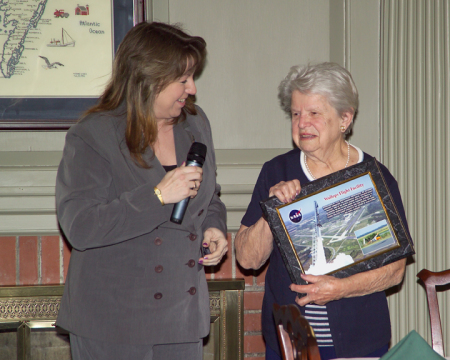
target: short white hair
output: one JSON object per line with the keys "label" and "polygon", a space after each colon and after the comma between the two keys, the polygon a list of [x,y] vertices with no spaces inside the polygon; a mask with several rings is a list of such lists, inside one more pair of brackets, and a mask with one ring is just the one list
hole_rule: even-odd
{"label": "short white hair", "polygon": [[[357,89],[350,72],[338,64],[330,62],[325,62],[313,65],[309,64],[304,66],[293,66],[286,77],[281,82],[278,88],[278,96],[281,108],[291,117],[291,107],[292,93],[296,90],[304,94],[318,94],[324,96],[330,104],[337,112],[341,116],[346,112],[353,114],[353,120],[355,119],[358,110],[359,102],[359,97]],[[353,125],[353,121],[347,129],[346,134],[350,132]]]}

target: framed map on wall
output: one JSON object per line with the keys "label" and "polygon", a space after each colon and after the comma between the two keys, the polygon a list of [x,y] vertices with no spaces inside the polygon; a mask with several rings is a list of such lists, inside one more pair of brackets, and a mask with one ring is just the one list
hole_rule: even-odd
{"label": "framed map on wall", "polygon": [[83,4],[76,0],[1,0],[0,5],[0,129],[67,129],[89,107],[94,104],[109,80],[115,51],[126,33],[134,24],[144,20],[144,11],[145,3],[141,0],[98,0],[94,2]]}

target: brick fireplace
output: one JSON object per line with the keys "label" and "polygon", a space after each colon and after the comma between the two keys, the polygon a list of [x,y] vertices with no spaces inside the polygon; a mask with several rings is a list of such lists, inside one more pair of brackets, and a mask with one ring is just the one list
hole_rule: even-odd
{"label": "brick fireplace", "polygon": [[[28,235],[24,236],[0,236],[0,286],[53,285],[64,284],[70,257],[70,247],[62,237],[53,235],[39,235],[35,236]],[[221,265],[211,268],[207,268],[207,279],[215,280],[230,279],[244,279],[245,284],[244,299],[244,342],[243,351],[246,360],[264,360],[265,345],[261,333],[261,311],[264,286],[264,279],[267,266],[258,271],[248,271],[241,268],[236,262],[233,249],[235,233],[228,233],[229,251]],[[33,339],[39,339],[38,335],[33,335]],[[60,342],[54,346],[61,346]]]}

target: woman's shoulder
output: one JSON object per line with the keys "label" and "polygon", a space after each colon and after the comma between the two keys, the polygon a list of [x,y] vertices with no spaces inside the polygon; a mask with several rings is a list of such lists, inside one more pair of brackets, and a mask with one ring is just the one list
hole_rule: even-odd
{"label": "woman's shoulder", "polygon": [[111,111],[103,112],[99,112],[91,113],[83,117],[75,124],[69,129],[68,133],[82,135],[88,135],[95,136],[99,134],[105,136],[110,133],[115,132],[122,126],[125,131],[126,121],[126,114],[122,113],[116,109]]}
{"label": "woman's shoulder", "polygon": [[197,105],[195,105],[195,107],[196,113],[194,114],[187,113],[186,116],[185,122],[189,124],[195,124],[197,127],[210,131],[210,123],[205,113],[201,107]]}
{"label": "woman's shoulder", "polygon": [[303,173],[300,166],[300,150],[297,148],[277,156],[266,162],[264,164],[261,170],[260,177],[266,178],[268,182],[272,185],[281,181],[286,181],[294,179],[297,179],[304,183],[305,179]]}
{"label": "woman's shoulder", "polygon": [[196,114],[186,113],[186,117],[181,124],[187,131],[191,131],[194,135],[195,138],[203,139],[205,141],[212,141],[212,131],[211,126],[207,117],[204,111],[197,105],[195,105]]}
{"label": "woman's shoulder", "polygon": [[388,185],[393,184],[397,184],[397,180],[395,178],[389,170],[387,166],[386,166],[373,156],[365,152],[363,152],[364,156],[363,161],[369,161],[373,159],[375,159],[380,169],[385,180],[387,181]]}
{"label": "woman's shoulder", "polygon": [[[370,160],[374,158],[373,156],[363,151],[362,150],[363,157],[363,161],[365,161]],[[358,150],[359,148],[354,147]]]}
{"label": "woman's shoulder", "polygon": [[299,163],[300,149],[296,148],[284,153],[279,155],[266,162],[263,167],[270,168],[276,168],[281,167],[285,168],[288,164],[290,168],[295,162]]}
{"label": "woman's shoulder", "polygon": [[195,109],[197,114],[193,116],[198,116],[203,119],[203,120],[208,121],[208,120],[204,111],[199,105],[195,104]]}
{"label": "woman's shoulder", "polygon": [[118,114],[116,110],[109,112],[102,112],[89,114],[83,118],[69,129],[66,136],[66,143],[75,140],[78,144],[79,141],[95,149],[116,147],[118,143],[124,141],[125,137],[126,115]]}

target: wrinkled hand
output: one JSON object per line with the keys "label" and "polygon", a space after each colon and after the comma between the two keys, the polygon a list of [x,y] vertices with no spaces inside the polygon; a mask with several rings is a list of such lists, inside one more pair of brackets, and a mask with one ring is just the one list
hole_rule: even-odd
{"label": "wrinkled hand", "polygon": [[291,284],[290,289],[295,292],[306,294],[306,296],[300,298],[296,297],[296,303],[301,306],[305,306],[307,304],[311,304],[324,305],[331,301],[340,299],[344,297],[342,279],[338,279],[332,276],[324,275],[317,276],[313,275],[307,275],[301,274],[302,279],[308,282],[308,285],[301,285]]}
{"label": "wrinkled hand", "polygon": [[199,259],[199,263],[208,266],[213,266],[218,264],[226,253],[228,249],[228,243],[226,238],[222,231],[216,228],[211,227],[207,229],[204,233],[204,237],[202,247],[209,247],[211,253],[206,255]]}
{"label": "wrinkled hand", "polygon": [[270,188],[269,192],[269,196],[275,195],[281,202],[286,203],[294,200],[296,196],[300,193],[301,189],[299,180],[295,179],[290,181],[285,182],[283,181],[277,184]]}
{"label": "wrinkled hand", "polygon": [[197,194],[199,188],[202,181],[202,173],[203,171],[201,167],[191,166],[186,166],[183,162],[183,165],[167,173],[161,181],[156,187],[160,190],[163,200],[165,204],[177,203],[182,200],[188,197],[194,198]]}

